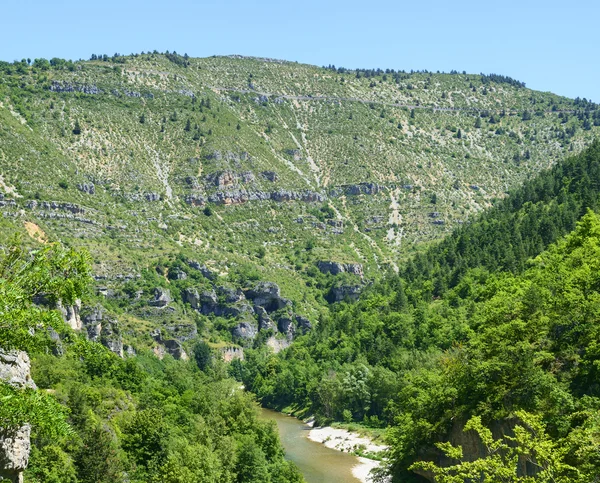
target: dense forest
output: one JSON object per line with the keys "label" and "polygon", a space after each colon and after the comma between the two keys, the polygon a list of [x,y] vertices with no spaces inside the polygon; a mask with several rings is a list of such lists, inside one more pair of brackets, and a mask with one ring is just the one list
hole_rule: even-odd
{"label": "dense forest", "polygon": [[[548,433],[548,440],[564,449],[561,460],[552,463],[560,479],[534,481],[592,481],[599,470],[596,455],[598,447],[596,409],[600,403],[598,388],[598,267],[600,240],[600,220],[592,210],[575,226],[581,213],[597,204],[600,146],[597,142],[587,151],[535,179],[477,220],[414,261],[402,274],[375,285],[357,304],[338,304],[330,317],[323,317],[316,330],[277,356],[260,349],[249,354],[246,362],[235,364],[238,377],[268,406],[310,410],[321,422],[361,420],[367,426],[390,426],[392,446],[388,468],[399,482],[417,478],[407,470],[413,463],[430,455],[435,442],[445,440],[456,422],[479,416],[486,425],[512,418],[521,411],[542,422],[537,425]],[[517,481],[514,467],[511,479],[503,480],[491,471],[490,481]],[[441,281],[444,290],[433,291]],[[564,239],[559,237],[574,228]]]}

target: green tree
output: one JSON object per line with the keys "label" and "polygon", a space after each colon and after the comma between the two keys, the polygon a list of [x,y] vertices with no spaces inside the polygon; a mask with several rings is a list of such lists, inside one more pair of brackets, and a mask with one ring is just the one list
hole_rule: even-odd
{"label": "green tree", "polygon": [[[514,427],[514,436],[505,435],[503,439],[494,440],[492,432],[483,425],[480,417],[474,416],[465,424],[464,431],[475,431],[486,449],[486,456],[472,461],[464,461],[463,448],[453,446],[447,442],[435,444],[447,457],[458,462],[442,468],[431,462],[420,461],[412,465],[409,469],[431,472],[438,483],[462,483],[469,481],[508,483],[573,483],[585,481],[578,470],[564,462],[567,449],[558,445],[546,433],[540,418],[524,411],[517,411],[516,416],[521,422]],[[533,469],[534,475],[519,475],[519,462],[526,462],[528,467]]]}

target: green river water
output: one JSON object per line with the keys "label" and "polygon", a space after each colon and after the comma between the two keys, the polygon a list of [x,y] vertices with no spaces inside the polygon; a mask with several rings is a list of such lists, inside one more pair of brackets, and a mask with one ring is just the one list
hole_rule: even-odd
{"label": "green river water", "polygon": [[320,443],[314,442],[308,439],[308,433],[311,428],[300,420],[284,414],[266,409],[262,409],[262,416],[266,419],[275,420],[278,427],[280,439],[286,453],[286,458],[294,462],[300,470],[308,483],[359,483],[360,481],[352,475],[352,467],[358,464],[359,460],[356,456],[331,449]]}

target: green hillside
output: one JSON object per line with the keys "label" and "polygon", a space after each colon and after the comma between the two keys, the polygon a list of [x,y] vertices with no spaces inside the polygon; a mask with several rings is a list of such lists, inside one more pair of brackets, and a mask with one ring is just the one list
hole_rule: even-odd
{"label": "green hillside", "polygon": [[107,481],[158,482],[219,481],[294,482],[302,479],[294,465],[286,462],[273,426],[258,420],[254,397],[264,405],[315,417],[317,423],[340,422],[385,434],[391,446],[379,475],[398,481],[463,481],[592,482],[598,473],[597,294],[599,163],[600,108],[592,102],[529,90],[521,81],[497,75],[319,67],[278,60],[235,56],[196,59],[170,52],[125,56],[93,55],[89,61],[44,60],[0,63],[0,279],[1,310],[0,346],[29,351],[38,391],[0,384],[0,422],[3,428],[33,422],[30,481]]}
{"label": "green hillside", "polygon": [[[554,243],[527,218],[532,217],[541,226],[555,226],[555,239],[567,230],[587,203],[597,208],[600,154],[597,143],[526,184],[499,206],[430,250],[416,267],[432,270],[433,281],[418,277],[412,280],[393,276],[373,286],[356,304],[341,304],[308,335],[296,340],[290,349],[276,356],[264,350],[249,351],[245,363],[235,363],[237,375],[267,405],[316,415],[318,422],[351,421],[373,428],[388,427],[391,447],[387,469],[396,481],[424,481],[408,468],[432,481],[461,482],[478,475],[479,481],[592,482],[598,473],[598,387],[597,360],[598,303],[597,266],[600,220],[590,209],[569,234]],[[519,448],[518,462],[488,443],[484,447],[474,432],[463,434],[464,424],[474,416],[492,429],[494,439],[514,437],[515,424],[534,432]],[[503,263],[515,257],[498,255],[490,265],[489,240],[495,240],[507,255],[513,246],[515,231],[527,251],[514,267]],[[465,264],[454,285],[434,295],[434,283],[452,273],[461,257]],[[434,447],[436,441],[463,445],[463,456],[443,457],[447,446]],[[467,250],[461,249],[464,238],[471,239]],[[457,465],[453,470],[436,470],[436,465],[447,467]],[[472,467],[458,463],[480,461]],[[431,462],[410,468],[417,461]]]}
{"label": "green hillside", "polygon": [[[183,262],[191,260],[215,273],[217,283],[196,277],[198,289],[215,285],[248,288],[257,280],[276,282],[295,313],[314,321],[329,308],[326,299],[339,300],[388,271],[398,270],[400,262],[461,225],[531,176],[561,160],[567,153],[580,151],[591,141],[600,123],[595,104],[529,90],[522,83],[502,76],[324,68],[282,61],[231,56],[196,59],[171,53],[128,56],[93,56],[91,61],[36,60],[30,65],[20,62],[0,65],[0,167],[4,236],[16,231],[89,249],[101,292],[113,295],[101,300],[131,329],[123,332],[132,344],[149,345],[147,326],[164,329],[168,324],[162,312],[150,318],[140,302],[131,303],[132,294],[143,290],[142,301],[152,298],[155,287],[172,288],[176,318],[195,324],[180,295],[196,272]],[[352,264],[365,275],[323,276],[316,267],[318,261]],[[177,266],[191,276],[184,282],[169,279],[169,269]],[[228,336],[220,329],[214,340]]]}

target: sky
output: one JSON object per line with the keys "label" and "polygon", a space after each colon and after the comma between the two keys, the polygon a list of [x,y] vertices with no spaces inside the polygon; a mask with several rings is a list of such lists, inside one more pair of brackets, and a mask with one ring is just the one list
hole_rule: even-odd
{"label": "sky", "polygon": [[276,58],[318,65],[334,65],[349,68],[391,68],[400,70],[463,71],[470,73],[495,73],[509,76],[526,83],[528,87],[573,98],[580,97],[600,102],[600,38],[596,21],[600,16],[600,0],[505,0],[498,2],[467,0],[442,1],[438,0],[306,0],[299,2],[268,0],[245,1],[139,0],[66,1],[62,0],[0,0],[0,60],[11,61],[26,58],[44,58],[88,59],[91,54],[128,54],[151,50],[174,51],[196,57],[233,54]]}

